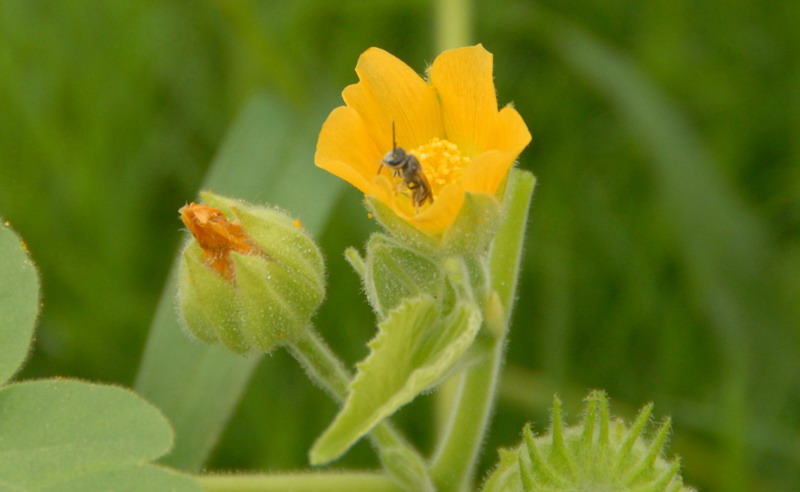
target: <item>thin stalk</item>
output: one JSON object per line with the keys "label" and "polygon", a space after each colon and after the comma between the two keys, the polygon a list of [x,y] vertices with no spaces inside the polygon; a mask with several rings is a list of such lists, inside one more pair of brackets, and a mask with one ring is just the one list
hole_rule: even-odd
{"label": "thin stalk", "polygon": [[[338,403],[343,403],[347,396],[351,375],[344,365],[313,329],[309,328],[303,336],[289,345],[289,351],[302,366],[310,378],[318,384]],[[402,470],[411,469],[415,471],[412,484],[415,489],[428,490],[432,488],[432,483],[427,474],[427,464],[420,454],[402,436],[388,421],[383,421],[370,432],[369,437],[377,450],[388,473],[394,473],[398,468],[392,465],[402,462]],[[395,475],[395,478],[408,483],[408,477]]]}
{"label": "thin stalk", "polygon": [[343,403],[347,395],[351,375],[344,365],[325,343],[318,333],[310,327],[304,334],[305,335],[288,345],[289,351],[305,370],[310,379],[318,384],[338,403]]}
{"label": "thin stalk", "polygon": [[402,488],[386,475],[374,473],[364,473],[353,472],[349,473],[308,473],[286,474],[252,475],[201,475],[196,477],[206,492],[283,492],[289,490],[296,492],[338,492],[342,491],[357,492],[403,492]]}
{"label": "thin stalk", "polygon": [[529,204],[535,182],[533,175],[523,171],[515,171],[509,179],[507,193],[507,214],[495,240],[488,259],[492,287],[499,297],[503,310],[502,316],[484,315],[484,324],[499,324],[503,326],[486,326],[489,332],[497,334],[497,338],[487,349],[487,357],[468,370],[464,378],[458,400],[453,409],[449,426],[444,432],[433,461],[431,472],[435,484],[440,492],[458,492],[470,489],[478,456],[495,404],[499,377],[504,359],[505,341],[516,289]]}

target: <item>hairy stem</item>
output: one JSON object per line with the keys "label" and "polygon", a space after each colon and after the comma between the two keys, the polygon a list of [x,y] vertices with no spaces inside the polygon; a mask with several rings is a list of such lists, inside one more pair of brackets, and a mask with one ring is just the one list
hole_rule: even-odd
{"label": "hairy stem", "polygon": [[299,492],[339,492],[344,490],[354,492],[402,492],[403,489],[386,475],[374,473],[354,473],[310,473],[255,475],[202,475],[196,477],[206,492],[282,492],[288,490]]}
{"label": "hairy stem", "polygon": [[507,193],[507,215],[495,239],[488,259],[492,288],[497,295],[502,309],[501,315],[489,312],[493,304],[488,302],[484,315],[484,323],[488,331],[496,335],[495,341],[487,347],[487,356],[467,372],[462,378],[458,399],[453,408],[448,428],[444,432],[433,461],[431,471],[434,482],[440,492],[458,492],[470,489],[479,452],[494,408],[500,371],[503,363],[506,335],[516,289],[529,204],[535,182],[533,174],[516,170],[509,179]]}
{"label": "hairy stem", "polygon": [[[302,337],[289,345],[289,351],[302,366],[310,378],[319,385],[336,401],[341,404],[346,400],[351,375],[344,365],[313,329],[309,328]],[[394,477],[417,490],[432,490],[432,481],[427,475],[427,465],[422,457],[387,420],[376,426],[368,436],[377,450],[388,473],[394,473]],[[396,463],[402,463],[400,468],[405,469],[412,468],[418,474],[413,477],[413,483],[408,483],[410,478],[396,475]],[[351,490],[346,488],[341,490]]]}

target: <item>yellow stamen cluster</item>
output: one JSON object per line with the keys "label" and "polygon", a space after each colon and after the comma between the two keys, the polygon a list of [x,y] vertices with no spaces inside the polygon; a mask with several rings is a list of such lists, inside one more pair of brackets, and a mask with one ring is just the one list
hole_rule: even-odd
{"label": "yellow stamen cluster", "polygon": [[463,156],[457,145],[447,140],[434,137],[430,142],[410,151],[420,162],[424,173],[431,187],[434,198],[445,184],[458,181],[464,168],[470,163],[470,157]]}

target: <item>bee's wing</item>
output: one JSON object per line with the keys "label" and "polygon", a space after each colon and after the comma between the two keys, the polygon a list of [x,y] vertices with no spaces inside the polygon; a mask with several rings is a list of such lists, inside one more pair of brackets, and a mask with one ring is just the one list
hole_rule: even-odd
{"label": "bee's wing", "polygon": [[429,201],[433,204],[433,197],[431,187],[429,182],[421,166],[419,166],[418,171],[416,175],[418,179],[419,183],[418,184],[424,191],[421,202],[422,203]]}

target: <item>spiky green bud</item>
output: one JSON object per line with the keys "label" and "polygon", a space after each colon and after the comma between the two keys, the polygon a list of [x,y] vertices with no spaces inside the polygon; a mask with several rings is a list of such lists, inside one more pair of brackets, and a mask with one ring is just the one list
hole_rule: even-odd
{"label": "spiky green bud", "polygon": [[587,399],[583,423],[566,428],[562,422],[559,398],[555,398],[550,434],[535,438],[529,426],[523,429],[523,441],[517,448],[502,451],[500,462],[484,485],[483,492],[529,492],[533,491],[572,492],[586,491],[601,492],[687,492],[694,490],[682,484],[679,459],[669,461],[662,456],[670,427],[669,418],[660,426],[652,438],[645,438],[642,433],[651,417],[652,404],[645,406],[631,427],[620,420],[610,420],[607,396],[601,391],[593,391]]}

